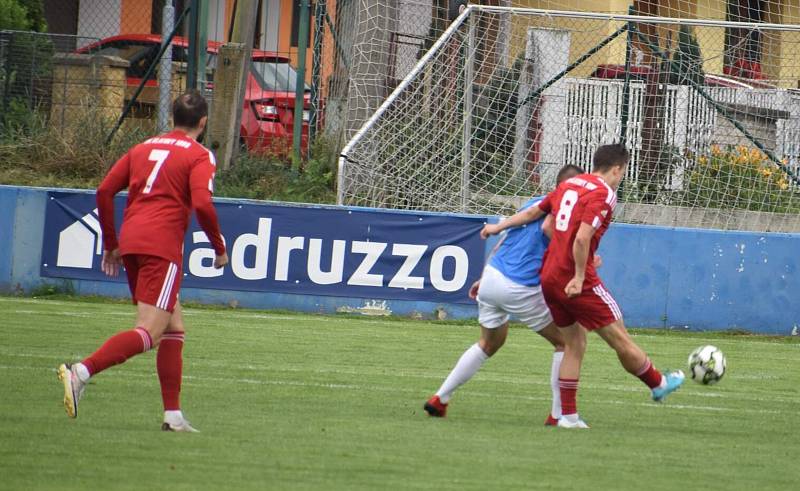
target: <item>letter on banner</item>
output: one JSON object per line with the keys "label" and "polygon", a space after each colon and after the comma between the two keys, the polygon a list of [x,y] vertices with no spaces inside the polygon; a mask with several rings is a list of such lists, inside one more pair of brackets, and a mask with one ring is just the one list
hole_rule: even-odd
{"label": "letter on banner", "polygon": [[279,236],[276,255],[276,262],[275,281],[288,281],[288,273],[292,250],[302,250],[304,247],[305,237],[300,236],[290,237]]}
{"label": "letter on banner", "polygon": [[[431,282],[438,291],[451,292],[456,291],[463,287],[466,281],[468,273],[469,260],[466,251],[460,247],[449,245],[438,247],[434,252],[431,260],[430,271]],[[450,280],[443,279],[443,269],[444,261],[446,257],[451,257],[455,259],[455,270],[453,278]]]}
{"label": "letter on banner", "polygon": [[[222,276],[225,268],[217,269],[213,267],[213,263],[216,256],[214,249],[210,248],[201,247],[195,249],[190,253],[188,265],[189,273],[193,276],[203,278],[210,278]],[[204,231],[196,231],[192,233],[192,240],[194,244],[203,243],[210,243]]]}
{"label": "letter on banner", "polygon": [[420,276],[409,276],[420,261],[428,247],[427,245],[404,244],[393,244],[392,254],[396,256],[405,256],[406,259],[387,286],[397,288],[403,288],[424,289],[424,277]]}
{"label": "letter on banner", "polygon": [[[268,258],[271,232],[271,218],[259,218],[257,234],[247,233],[240,236],[235,240],[231,254],[231,264],[234,275],[241,279],[248,280],[254,280],[265,279],[267,276]],[[244,264],[246,251],[248,247],[255,247],[256,251],[254,263],[251,267]]]}
{"label": "letter on banner", "polygon": [[341,283],[343,278],[344,257],[345,253],[346,241],[342,240],[334,240],[332,248],[330,270],[326,272],[321,270],[322,243],[322,239],[309,239],[308,262],[308,267],[307,269],[309,278],[313,283],[324,285]]}
{"label": "letter on banner", "polygon": [[377,262],[387,245],[386,243],[358,241],[353,241],[351,247],[351,252],[366,255],[356,270],[347,282],[348,285],[383,287],[383,275],[369,273]]}

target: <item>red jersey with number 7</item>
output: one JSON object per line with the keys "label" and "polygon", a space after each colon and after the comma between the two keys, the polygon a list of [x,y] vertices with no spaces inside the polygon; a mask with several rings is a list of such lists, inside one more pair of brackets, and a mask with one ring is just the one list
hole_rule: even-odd
{"label": "red jersey with number 7", "polygon": [[554,215],[554,230],[552,239],[546,253],[541,275],[543,280],[559,283],[563,288],[574,277],[575,269],[573,246],[576,235],[581,224],[585,223],[596,229],[591,241],[585,275],[584,290],[591,289],[601,283],[594,266],[594,255],[601,239],[611,222],[613,210],[616,205],[616,193],[601,177],[591,174],[581,174],[563,182],[538,205],[541,210]]}
{"label": "red jersey with number 7", "polygon": [[[195,210],[199,223],[205,232],[217,255],[223,254],[225,249],[212,200],[215,160],[211,152],[182,131],[174,130],[163,135],[149,139],[135,146],[115,163],[98,188],[97,195],[98,211],[105,250],[119,249],[121,255],[148,255],[160,257],[179,264],[182,259],[184,238],[189,224],[191,210]],[[129,192],[118,243],[114,225],[114,195],[127,187]]]}

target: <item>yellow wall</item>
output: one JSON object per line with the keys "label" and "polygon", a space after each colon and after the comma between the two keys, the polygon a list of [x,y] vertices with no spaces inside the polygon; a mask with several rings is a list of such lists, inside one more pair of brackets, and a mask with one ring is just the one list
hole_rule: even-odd
{"label": "yellow wall", "polygon": [[[762,69],[765,76],[783,87],[797,87],[800,76],[800,33],[785,31],[764,31]],[[516,17],[513,33],[517,50],[524,50],[526,28],[538,25],[542,27],[563,28],[572,31],[570,63],[619,27],[621,23],[561,18],[552,20]],[[726,20],[727,0],[636,0],[637,6],[651,15],[671,17]],[[624,13],[635,0],[512,0],[513,5],[520,7],[567,10]],[[725,30],[720,27],[706,27],[698,26],[694,28],[704,61],[704,70],[708,73],[719,74],[723,72]],[[624,64],[625,46],[625,37],[620,37],[573,72],[578,77],[587,76],[601,63]],[[767,3],[769,10],[764,21],[771,23],[800,24],[800,0],[773,0]],[[671,38],[674,47],[678,37],[677,26],[659,26],[658,32],[662,48],[668,48],[667,40]]]}

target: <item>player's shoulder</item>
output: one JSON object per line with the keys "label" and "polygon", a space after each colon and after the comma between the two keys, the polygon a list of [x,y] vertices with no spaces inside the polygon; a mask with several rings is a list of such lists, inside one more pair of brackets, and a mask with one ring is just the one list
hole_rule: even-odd
{"label": "player's shoulder", "polygon": [[565,186],[575,189],[579,189],[587,193],[593,193],[604,197],[613,196],[616,194],[611,187],[599,176],[593,174],[585,173],[586,174],[581,174],[568,179],[564,182]]}
{"label": "player's shoulder", "polygon": [[199,142],[189,137],[184,136],[183,141],[187,142],[189,145],[186,149],[191,156],[193,160],[208,160],[214,166],[216,166],[216,160],[212,151]]}
{"label": "player's shoulder", "polygon": [[216,165],[215,157],[211,151],[201,144],[181,131],[174,130],[171,132],[156,136],[144,141],[139,145],[150,146],[158,146],[170,150],[176,157],[180,157],[184,159],[188,162],[193,162],[201,160],[209,160],[214,165]]}

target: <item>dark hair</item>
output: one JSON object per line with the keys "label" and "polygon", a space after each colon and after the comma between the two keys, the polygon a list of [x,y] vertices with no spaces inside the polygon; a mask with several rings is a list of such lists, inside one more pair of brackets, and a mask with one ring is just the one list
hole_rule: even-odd
{"label": "dark hair", "polygon": [[567,164],[560,169],[557,174],[557,180],[556,184],[560,184],[563,181],[568,178],[568,174],[572,172],[576,175],[583,174],[585,171],[580,167],[576,165],[571,164]]}
{"label": "dark hair", "polygon": [[174,125],[186,128],[195,128],[199,126],[200,120],[208,115],[208,106],[206,101],[202,94],[196,90],[191,90],[177,97],[173,103],[172,112]]}
{"label": "dark hair", "polygon": [[629,163],[630,155],[627,149],[620,143],[600,146],[595,152],[593,158],[593,172],[600,171],[604,171],[616,166],[623,167]]}

